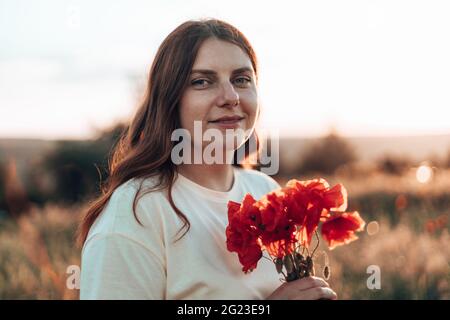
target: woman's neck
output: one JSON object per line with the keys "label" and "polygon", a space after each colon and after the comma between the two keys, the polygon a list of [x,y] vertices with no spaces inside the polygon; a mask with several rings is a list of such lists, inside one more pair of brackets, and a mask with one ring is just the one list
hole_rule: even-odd
{"label": "woman's neck", "polygon": [[224,192],[228,191],[232,188],[234,181],[234,175],[233,166],[230,164],[183,164],[178,166],[178,172],[185,177],[194,182],[206,188],[218,191]]}

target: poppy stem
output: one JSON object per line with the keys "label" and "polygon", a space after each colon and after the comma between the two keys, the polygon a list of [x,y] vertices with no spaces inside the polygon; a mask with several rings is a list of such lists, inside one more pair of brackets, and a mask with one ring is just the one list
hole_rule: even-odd
{"label": "poppy stem", "polygon": [[313,251],[311,257],[313,257],[316,251],[319,246],[320,240],[316,229],[315,234],[317,239],[317,243],[316,246]]}
{"label": "poppy stem", "polygon": [[306,252],[307,250],[307,255],[310,256],[310,252],[307,246],[305,246]]}
{"label": "poppy stem", "polygon": [[299,275],[298,269],[296,268],[293,256],[291,255],[293,254],[289,254],[287,257],[291,262],[293,267],[291,271],[290,272],[287,270],[288,272],[286,277],[286,281],[289,282],[296,280],[300,278]]}

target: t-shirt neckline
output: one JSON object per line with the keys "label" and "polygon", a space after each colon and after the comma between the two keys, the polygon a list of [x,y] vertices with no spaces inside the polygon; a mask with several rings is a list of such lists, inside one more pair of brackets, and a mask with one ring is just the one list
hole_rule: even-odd
{"label": "t-shirt neckline", "polygon": [[234,175],[233,184],[230,190],[226,191],[219,191],[207,188],[189,179],[183,175],[177,172],[177,182],[181,185],[179,186],[185,187],[203,197],[210,199],[214,199],[215,201],[226,202],[232,199],[234,195],[236,195],[238,191],[239,181],[239,170],[233,166],[233,173]]}

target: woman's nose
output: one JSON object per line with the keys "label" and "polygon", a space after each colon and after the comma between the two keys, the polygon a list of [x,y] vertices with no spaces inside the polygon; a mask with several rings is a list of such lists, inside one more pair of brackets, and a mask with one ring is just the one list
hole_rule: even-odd
{"label": "woman's nose", "polygon": [[231,83],[226,83],[222,85],[222,87],[220,101],[219,106],[228,107],[233,107],[238,105],[239,103],[239,95],[236,91],[234,87]]}

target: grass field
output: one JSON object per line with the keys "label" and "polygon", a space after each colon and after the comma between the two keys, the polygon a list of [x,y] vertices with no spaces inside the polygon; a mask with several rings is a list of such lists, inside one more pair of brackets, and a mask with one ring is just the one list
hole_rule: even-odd
{"label": "grass field", "polygon": [[[341,176],[330,178],[330,183],[341,182],[348,188],[350,209],[357,209],[368,224],[367,230],[360,234],[360,239],[344,247],[339,247],[332,251],[327,251],[322,245],[316,259],[316,275],[321,275],[321,268],[327,255],[331,268],[330,283],[341,299],[450,299],[450,236],[448,231],[450,211],[450,171],[435,172],[433,180],[426,184],[420,184],[409,174],[400,177],[378,174],[347,177]],[[73,243],[74,232],[80,215],[85,209],[82,205],[63,207],[50,204],[41,209],[33,209],[26,215],[15,221],[7,219],[0,220],[0,299],[78,299],[78,290],[69,290],[66,284],[68,277],[67,268],[72,265],[80,266],[80,252]],[[372,290],[367,288],[367,267],[377,265],[381,272],[381,288]],[[280,180],[280,185],[286,181]]]}

